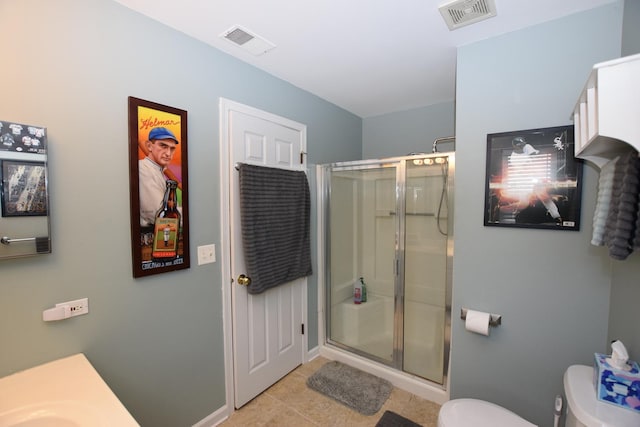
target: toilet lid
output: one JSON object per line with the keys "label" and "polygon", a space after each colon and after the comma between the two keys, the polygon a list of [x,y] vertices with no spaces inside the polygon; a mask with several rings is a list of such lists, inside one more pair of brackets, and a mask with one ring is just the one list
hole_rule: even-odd
{"label": "toilet lid", "polygon": [[464,427],[468,426],[481,427],[509,426],[512,427],[537,427],[512,412],[502,407],[489,402],[475,399],[455,399],[445,403],[439,412],[438,427]]}
{"label": "toilet lid", "polygon": [[596,426],[635,427],[640,426],[640,413],[604,402],[598,400],[596,396],[595,387],[593,383],[594,375],[594,371],[593,367],[584,365],[572,365],[566,371],[564,377],[564,386],[568,404],[574,415],[581,423],[588,427]]}

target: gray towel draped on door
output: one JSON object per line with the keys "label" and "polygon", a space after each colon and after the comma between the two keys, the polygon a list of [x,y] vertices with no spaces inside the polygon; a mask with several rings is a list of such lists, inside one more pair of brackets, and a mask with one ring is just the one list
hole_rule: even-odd
{"label": "gray towel draped on door", "polygon": [[247,290],[251,294],[257,294],[276,286],[312,274],[310,250],[310,194],[307,178],[304,172],[244,164],[239,164],[240,212],[244,255],[247,272],[252,281]]}

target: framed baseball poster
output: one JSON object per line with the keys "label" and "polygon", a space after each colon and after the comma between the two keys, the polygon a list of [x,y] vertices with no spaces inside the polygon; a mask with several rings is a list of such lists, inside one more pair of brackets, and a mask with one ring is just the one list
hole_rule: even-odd
{"label": "framed baseball poster", "polygon": [[574,158],[574,126],[554,127],[488,134],[487,139],[484,226],[514,227],[578,231],[580,226],[582,160]]}
{"label": "framed baseball poster", "polygon": [[131,239],[134,278],[171,271],[190,268],[189,245],[188,175],[187,160],[187,111],[132,97],[129,97],[129,151],[130,173]]}

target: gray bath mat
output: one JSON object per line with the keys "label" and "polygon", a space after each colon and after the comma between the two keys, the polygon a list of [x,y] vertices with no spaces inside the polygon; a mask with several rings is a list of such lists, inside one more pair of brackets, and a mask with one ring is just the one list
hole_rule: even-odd
{"label": "gray bath mat", "polygon": [[386,410],[380,419],[377,423],[375,427],[422,427],[421,425],[414,422],[394,412]]}
{"label": "gray bath mat", "polygon": [[336,361],[332,361],[324,365],[307,379],[307,384],[310,388],[323,394],[365,415],[372,415],[378,412],[391,393],[392,387],[391,383],[383,379]]}

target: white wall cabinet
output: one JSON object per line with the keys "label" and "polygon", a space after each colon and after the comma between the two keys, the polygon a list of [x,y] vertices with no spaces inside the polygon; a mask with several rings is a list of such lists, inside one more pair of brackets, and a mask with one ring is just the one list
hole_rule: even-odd
{"label": "white wall cabinet", "polygon": [[592,162],[600,167],[621,152],[628,150],[630,146],[640,151],[640,54],[595,64],[573,112],[575,131],[575,156]]}

